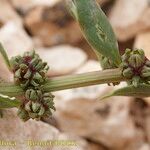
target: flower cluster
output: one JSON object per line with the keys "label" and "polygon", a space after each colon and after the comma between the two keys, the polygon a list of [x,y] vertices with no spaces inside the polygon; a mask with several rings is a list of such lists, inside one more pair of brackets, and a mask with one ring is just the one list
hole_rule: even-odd
{"label": "flower cluster", "polygon": [[135,85],[133,86],[137,87],[139,83],[144,83],[149,84],[150,76],[150,62],[145,56],[145,54],[143,50],[139,49],[132,50],[130,49],[126,49],[126,50],[123,56],[122,55],[122,60],[123,76],[129,79],[130,79],[129,83]]}
{"label": "flower cluster", "polygon": [[52,114],[52,110],[55,110],[53,99],[55,97],[50,93],[46,93],[42,90],[42,86],[45,82],[47,80],[46,75],[47,72],[49,68],[47,64],[40,59],[39,55],[34,52],[36,51],[32,51],[30,52],[25,52],[23,56],[20,56],[12,57],[10,61],[11,63],[12,71],[13,69],[15,83],[19,85],[24,89],[25,93],[25,95],[21,105],[18,111],[18,115],[22,120],[26,121],[31,118],[34,119],[39,119],[44,116],[48,116]]}

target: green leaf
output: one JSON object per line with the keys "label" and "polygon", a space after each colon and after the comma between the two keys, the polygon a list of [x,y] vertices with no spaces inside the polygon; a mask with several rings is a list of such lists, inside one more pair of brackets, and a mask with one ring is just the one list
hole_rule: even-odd
{"label": "green leaf", "polygon": [[9,59],[7,54],[2,44],[0,42],[0,52],[9,70],[11,70],[11,67]]}
{"label": "green leaf", "polygon": [[18,100],[14,97],[9,97],[5,95],[1,94],[0,95],[0,109],[5,108],[11,108],[20,106],[20,101]]}
{"label": "green leaf", "polygon": [[99,58],[102,55],[110,59],[117,67],[120,65],[121,61],[121,57],[119,53],[117,40],[116,39],[115,35],[111,26],[106,16],[99,6],[96,2],[96,0],[74,0],[70,1],[72,2],[71,10],[74,15],[76,19],[79,23],[85,37],[89,43],[93,48],[98,56]]}
{"label": "green leaf", "polygon": [[150,85],[143,84],[139,84],[137,87],[133,86],[134,85],[129,86],[113,91],[112,93],[101,98],[102,99],[108,98],[112,96],[128,96],[140,98],[146,97],[150,97]]}
{"label": "green leaf", "polygon": [[66,3],[68,10],[74,19],[77,20],[77,12],[76,7],[73,1],[71,0],[66,0],[67,3]]}

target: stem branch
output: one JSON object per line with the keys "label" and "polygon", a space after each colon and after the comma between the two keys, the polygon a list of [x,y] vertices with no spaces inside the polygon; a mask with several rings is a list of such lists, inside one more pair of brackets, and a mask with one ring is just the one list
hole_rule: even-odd
{"label": "stem branch", "polygon": [[[108,83],[124,81],[126,80],[122,75],[122,73],[120,69],[118,68],[116,69],[112,69],[101,71],[96,71],[88,73],[79,74],[62,76],[60,77],[54,77],[48,80],[48,82],[43,86],[43,90],[47,92],[51,92],[68,89],[75,88],[83,87],[88,86],[101,84]],[[4,85],[0,85],[0,93],[5,94],[9,96],[18,96],[22,94],[23,94],[23,89],[22,91],[21,87],[14,85],[5,85],[5,88]]]}

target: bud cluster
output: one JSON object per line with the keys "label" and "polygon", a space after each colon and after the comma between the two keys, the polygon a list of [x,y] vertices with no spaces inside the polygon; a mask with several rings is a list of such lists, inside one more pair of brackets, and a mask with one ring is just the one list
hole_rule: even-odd
{"label": "bud cluster", "polygon": [[139,49],[132,50],[130,49],[126,49],[126,50],[123,56],[122,57],[122,65],[121,65],[123,69],[122,73],[124,77],[128,78],[129,79],[130,79],[129,83],[135,85],[133,86],[138,86],[139,83],[147,83],[145,84],[149,83],[150,77],[150,62],[145,56],[145,54],[143,50]]}
{"label": "bud cluster", "polygon": [[21,87],[25,89],[30,86],[38,87],[40,85],[44,83],[46,79],[45,75],[49,68],[47,64],[48,63],[42,62],[42,61],[39,56],[39,55],[34,52],[36,51],[31,51],[33,52],[25,52],[22,58],[21,56],[12,57],[10,61],[11,63],[12,68],[14,73],[14,78],[16,83],[20,84]]}
{"label": "bud cluster", "polygon": [[55,110],[53,99],[55,97],[50,93],[46,93],[42,90],[41,86],[45,83],[46,79],[47,81],[46,74],[49,68],[47,64],[40,59],[39,55],[34,52],[36,51],[33,51],[29,52],[25,52],[23,56],[20,56],[12,57],[10,61],[11,63],[12,71],[13,69],[15,83],[19,85],[24,89],[25,93],[24,99],[18,111],[18,115],[22,120],[26,121],[31,118],[34,119],[39,119],[44,116],[48,116],[52,114],[52,110]]}

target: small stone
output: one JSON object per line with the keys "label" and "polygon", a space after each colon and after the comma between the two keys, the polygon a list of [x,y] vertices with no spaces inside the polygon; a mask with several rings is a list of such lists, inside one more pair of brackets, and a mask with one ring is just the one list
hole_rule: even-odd
{"label": "small stone", "polygon": [[[34,144],[32,142],[40,140],[41,141],[51,140],[55,140],[57,139],[59,135],[59,131],[53,127],[49,125],[39,121],[37,122],[38,121],[29,120],[29,121],[25,123],[19,119],[19,118],[17,115],[16,109],[7,109],[3,111],[4,113],[4,117],[1,119],[0,128],[1,131],[0,138],[1,139],[5,141],[12,141],[16,142],[16,146],[12,147],[7,146],[6,145],[5,150],[10,150],[10,148],[13,150],[21,150],[21,149],[25,150],[30,149],[30,144]],[[41,147],[39,146],[35,147],[37,148],[34,147],[35,150],[37,149],[41,149]],[[47,146],[49,147],[45,147],[46,150],[49,148],[50,149],[52,149],[52,146]]]}
{"label": "small stone", "polygon": [[7,24],[0,29],[0,40],[6,50],[8,54],[9,58],[13,56],[16,56],[17,54],[21,54],[25,52],[26,51],[32,50],[33,48],[33,44],[31,38],[30,38],[22,27],[18,26],[13,22],[8,22]]}
{"label": "small stone", "polygon": [[61,130],[66,132],[73,133],[79,136],[83,136],[96,142],[101,143],[107,147],[111,149],[116,149],[123,150],[125,142],[126,143],[128,143],[128,147],[131,147],[133,145],[137,147],[142,145],[143,142],[144,144],[144,136],[142,131],[135,128],[134,123],[130,117],[129,113],[129,109],[130,99],[125,97],[120,97],[116,98],[117,97],[113,98],[107,99],[107,102],[98,101],[95,100],[82,98],[74,99],[73,98],[67,101],[62,101],[61,97],[59,100],[61,104],[56,106],[57,112],[56,110],[55,116],[59,125]]}
{"label": "small stone", "polygon": [[94,60],[88,60],[85,64],[75,71],[75,73],[80,74],[78,73],[82,73],[89,72],[102,70],[102,69],[99,62]]}
{"label": "small stone", "polygon": [[10,21],[12,21],[16,23],[18,25],[22,25],[22,21],[20,17],[16,12],[9,2],[6,0],[0,0],[0,6],[2,6],[0,10],[0,28],[2,26],[6,23]]}
{"label": "small stone", "polygon": [[[33,49],[33,44],[31,39],[24,30],[21,26],[17,25],[13,22],[9,22],[3,26],[0,30],[0,41],[3,45],[7,53],[9,58],[10,58],[19,54],[23,54],[26,51]],[[7,81],[13,81],[13,79],[12,75],[5,65],[3,60],[1,56],[0,57],[1,68],[0,69],[2,74],[2,78]],[[6,75],[7,73],[7,77]]]}
{"label": "small stone", "polygon": [[[150,121],[150,115],[148,117],[147,115],[146,122],[146,131],[148,139],[149,144],[150,142],[150,125],[149,127]],[[148,113],[150,114],[150,112]],[[150,105],[149,104],[149,106],[150,106]]]}
{"label": "small stone", "polygon": [[[18,0],[9,0],[16,9],[20,11],[20,12],[24,14],[28,13],[28,11],[31,11],[29,10],[36,8],[34,7],[42,6],[47,7],[51,7],[64,0],[41,0],[43,1],[39,0],[20,0],[22,1]],[[97,2],[101,5],[102,5],[109,1],[110,0],[97,0]]]}
{"label": "small stone", "polygon": [[105,150],[101,145],[90,142],[85,141],[84,139],[75,135],[71,134],[61,133],[59,136],[58,140],[62,140],[71,141],[69,142],[73,145],[74,144],[76,144],[76,146],[62,146],[64,147],[60,146],[59,147],[57,146],[52,149],[54,150]]}
{"label": "small stone", "polygon": [[80,49],[75,47],[72,47],[68,45],[59,45],[61,46],[57,46],[50,48],[41,48],[36,51],[40,56],[43,60],[43,61],[47,62],[50,67],[48,74],[49,75],[59,75],[66,74],[70,73],[74,71],[82,65],[84,64],[87,59],[87,55]]}
{"label": "small stone", "polygon": [[[36,121],[30,120],[29,121],[25,123],[18,118],[16,109],[15,108],[13,109],[5,109],[3,112],[4,116],[0,120],[0,129],[1,133],[0,136],[1,142],[7,142],[7,141],[11,142],[14,146],[0,146],[0,149],[10,150],[28,150],[32,148],[32,150],[67,150],[65,149],[72,150],[87,150],[88,146],[88,144],[84,139],[77,136],[71,135],[65,134],[67,133],[62,133],[52,126],[40,121]],[[62,141],[64,141],[64,143],[67,143],[67,141],[73,144],[78,144],[74,146],[61,146]],[[53,145],[49,144],[45,145],[47,144],[45,143],[50,143],[50,140],[52,143],[56,143],[56,144]],[[61,144],[56,145],[59,143]],[[36,145],[37,143],[37,146],[33,146]]]}
{"label": "small stone", "polygon": [[150,27],[150,13],[149,0],[128,0],[117,0],[110,14],[109,18],[112,25],[117,36],[120,41],[127,41],[127,40],[132,38],[140,32]]}
{"label": "small stone", "polygon": [[149,150],[150,149],[150,145],[147,143],[146,143],[142,145],[139,150]]}
{"label": "small stone", "polygon": [[3,59],[2,61],[1,57],[0,55],[1,62],[0,60],[1,65],[0,70],[1,74],[0,72],[0,82],[13,82],[13,75],[8,69],[4,63],[3,61],[2,63]]}
{"label": "small stone", "polygon": [[64,1],[61,1],[52,7],[36,7],[33,9],[26,15],[25,20],[25,25],[30,32],[35,38],[36,36],[36,41],[41,41],[41,43],[45,46],[49,46],[67,43],[74,44],[78,42],[83,38],[79,27],[75,21],[73,19],[67,10],[65,5]]}
{"label": "small stone", "polygon": [[40,6],[49,6],[49,7],[54,5],[60,1],[61,0],[41,0],[43,1],[39,0],[20,0],[22,1],[18,0],[10,0],[13,6],[23,14],[26,14],[27,12],[35,7]]}
{"label": "small stone", "polygon": [[134,47],[137,48],[142,48],[145,52],[146,57],[149,59],[150,59],[150,41],[149,43],[150,39],[150,30],[148,30],[146,31],[141,33],[137,35],[135,40]]}
{"label": "small stone", "polygon": [[88,143],[83,139],[77,136],[70,134],[60,133],[62,134],[59,134],[58,140],[64,140],[65,142],[68,141],[68,145],[70,142],[70,146],[65,145],[63,146],[53,146],[55,147],[51,150],[89,150],[87,149],[88,147]]}

